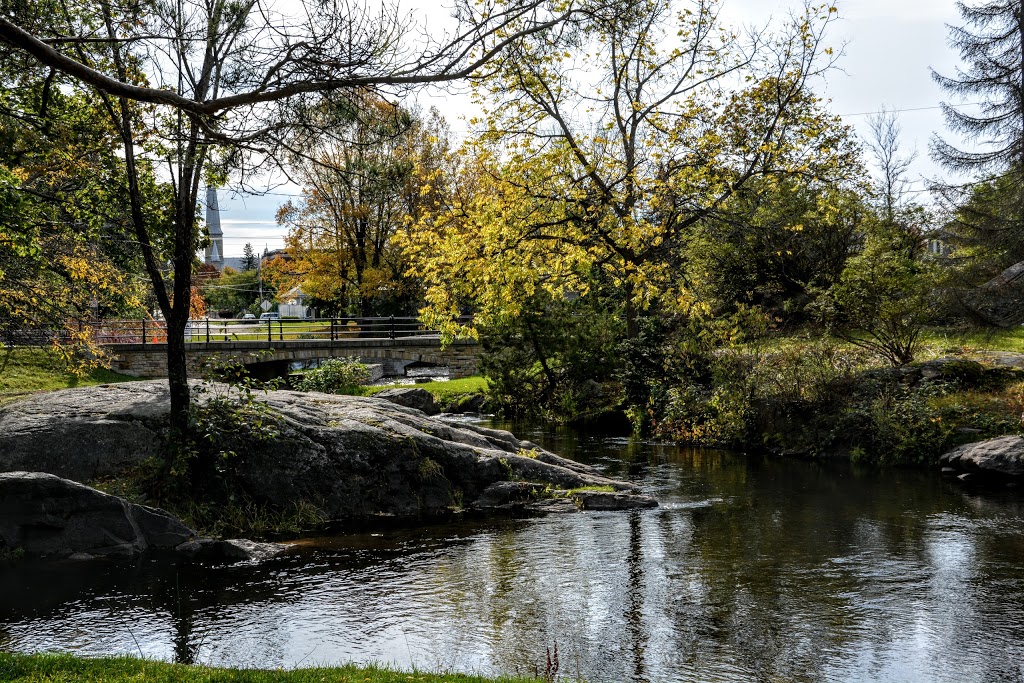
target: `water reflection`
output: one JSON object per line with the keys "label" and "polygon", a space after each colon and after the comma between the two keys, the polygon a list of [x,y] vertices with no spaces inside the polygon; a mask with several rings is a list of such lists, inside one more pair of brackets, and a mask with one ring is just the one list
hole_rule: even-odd
{"label": "water reflection", "polygon": [[57,649],[91,654],[136,653],[180,661],[267,667],[370,660],[434,669],[511,673],[543,671],[545,652],[557,639],[563,674],[599,681],[888,681],[1023,681],[1024,507],[1013,495],[973,497],[929,474],[899,471],[879,473],[835,463],[798,463],[539,430],[517,430],[533,440],[638,482],[662,500],[661,509],[631,513],[591,513],[534,519],[467,523],[309,540],[295,554],[255,567],[177,567],[149,561],[124,564],[17,566],[0,570],[0,647],[18,650]]}

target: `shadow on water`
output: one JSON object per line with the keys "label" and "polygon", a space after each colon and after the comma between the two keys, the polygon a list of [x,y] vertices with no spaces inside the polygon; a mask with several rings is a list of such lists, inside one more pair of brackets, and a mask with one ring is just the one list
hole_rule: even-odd
{"label": "shadow on water", "polygon": [[660,509],[627,513],[585,513],[533,519],[499,519],[305,539],[293,553],[261,565],[206,567],[161,562],[22,564],[0,568],[0,647],[24,651],[57,649],[89,654],[136,653],[178,661],[268,667],[351,661],[383,661],[406,667],[525,674],[543,666],[546,648],[558,640],[563,674],[599,681],[857,681],[1004,682],[1021,681],[1024,656],[1024,506],[1019,495],[970,496],[931,473],[861,469],[834,462],[797,462],[690,449],[518,425],[518,435],[637,483],[660,499]]}

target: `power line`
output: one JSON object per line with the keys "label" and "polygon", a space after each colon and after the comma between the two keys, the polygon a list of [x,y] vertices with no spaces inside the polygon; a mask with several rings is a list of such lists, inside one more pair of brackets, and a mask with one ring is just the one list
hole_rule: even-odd
{"label": "power line", "polygon": [[[877,111],[863,112],[843,114],[837,114],[837,116],[844,117],[864,116],[875,115],[890,113],[899,113],[914,112],[932,110],[938,110],[944,108],[940,105],[935,106],[919,107],[896,109],[885,109]],[[955,105],[945,105],[952,108],[972,106],[978,106],[985,103],[977,102],[971,103],[963,103]]]}

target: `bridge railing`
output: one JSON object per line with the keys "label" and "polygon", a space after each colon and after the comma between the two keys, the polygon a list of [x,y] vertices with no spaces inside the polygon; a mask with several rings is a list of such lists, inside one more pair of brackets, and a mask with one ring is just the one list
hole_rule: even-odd
{"label": "bridge railing", "polygon": [[[188,321],[185,332],[185,343],[218,343],[248,341],[261,341],[265,342],[314,340],[335,342],[362,339],[392,339],[439,336],[441,332],[426,327],[417,317],[365,317],[298,319],[197,319]],[[96,343],[105,345],[128,344],[162,344],[167,342],[167,325],[163,320],[107,320],[84,323]],[[459,321],[467,324],[472,318],[466,317]]]}

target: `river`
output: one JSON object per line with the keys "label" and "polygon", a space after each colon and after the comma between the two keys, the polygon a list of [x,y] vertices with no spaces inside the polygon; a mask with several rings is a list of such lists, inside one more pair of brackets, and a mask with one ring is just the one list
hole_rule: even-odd
{"label": "river", "polygon": [[20,651],[56,650],[95,655],[120,653],[225,666],[286,667],[372,661],[430,670],[522,674],[544,671],[548,651],[557,642],[561,675],[599,682],[642,681],[782,681],[995,683],[1024,680],[1024,509],[1020,492],[973,495],[930,472],[860,469],[845,463],[809,463],[693,449],[519,426],[518,435],[637,483],[661,501],[659,509],[629,513],[606,512],[454,523],[303,540],[299,551],[257,566],[202,567],[154,562],[21,564],[0,568],[0,649]]}

